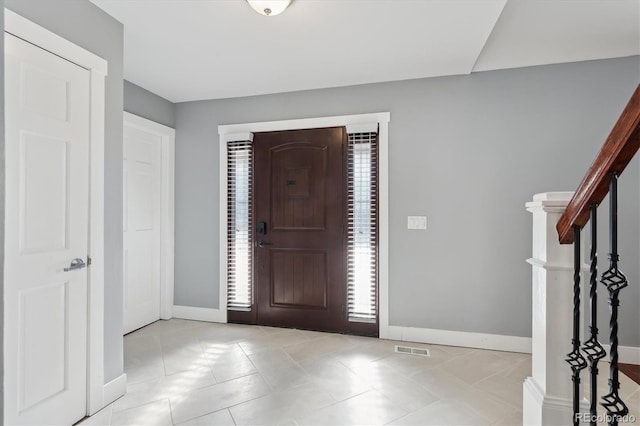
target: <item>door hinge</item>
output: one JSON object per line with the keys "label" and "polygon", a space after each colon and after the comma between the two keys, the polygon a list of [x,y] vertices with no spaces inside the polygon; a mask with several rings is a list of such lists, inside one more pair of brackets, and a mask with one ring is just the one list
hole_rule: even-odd
{"label": "door hinge", "polygon": [[87,256],[87,263],[86,261],[87,267],[90,266],[91,266],[92,262],[92,261],[91,257]]}

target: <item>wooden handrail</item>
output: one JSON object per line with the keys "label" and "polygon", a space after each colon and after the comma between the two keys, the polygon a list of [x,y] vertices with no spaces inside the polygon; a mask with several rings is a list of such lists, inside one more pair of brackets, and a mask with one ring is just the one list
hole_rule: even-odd
{"label": "wooden handrail", "polygon": [[608,193],[611,173],[615,172],[621,174],[638,150],[640,146],[640,84],[635,91],[601,149],[556,226],[561,244],[569,244],[574,242],[574,226],[583,227],[589,220],[590,205],[594,202],[599,205]]}

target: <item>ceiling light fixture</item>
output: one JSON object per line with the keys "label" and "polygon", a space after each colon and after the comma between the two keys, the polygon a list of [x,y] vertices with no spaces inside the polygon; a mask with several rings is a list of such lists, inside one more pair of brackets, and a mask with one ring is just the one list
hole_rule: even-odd
{"label": "ceiling light fixture", "polygon": [[247,0],[250,6],[258,13],[262,15],[269,16],[273,16],[277,15],[281,13],[288,7],[292,0]]}

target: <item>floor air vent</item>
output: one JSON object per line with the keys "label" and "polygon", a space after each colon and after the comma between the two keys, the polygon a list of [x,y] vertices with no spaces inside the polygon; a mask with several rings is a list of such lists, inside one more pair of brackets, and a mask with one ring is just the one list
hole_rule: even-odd
{"label": "floor air vent", "polygon": [[400,353],[412,355],[423,356],[427,357],[430,356],[429,351],[428,349],[420,348],[416,348],[412,347],[395,345],[395,351],[396,353]]}

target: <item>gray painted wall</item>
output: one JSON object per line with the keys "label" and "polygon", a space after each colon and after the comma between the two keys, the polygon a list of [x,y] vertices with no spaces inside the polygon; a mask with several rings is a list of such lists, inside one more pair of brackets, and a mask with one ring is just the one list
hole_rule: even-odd
{"label": "gray painted wall", "polygon": [[[391,111],[389,159],[390,217],[390,324],[396,325],[520,336],[531,336],[531,267],[524,261],[531,256],[531,216],[523,206],[537,192],[575,190],[640,79],[638,57],[627,58],[478,73],[474,75],[426,79],[232,99],[181,103],[176,106],[176,250],[175,301],[178,305],[218,308],[219,196],[218,124],[228,124],[386,111]],[[622,316],[621,345],[640,345],[639,306],[638,165],[635,161],[622,178],[623,203],[621,245],[624,269],[635,286],[626,290]],[[428,215],[428,231],[407,231],[406,215]],[[601,329],[606,330],[604,314]]]}
{"label": "gray painted wall", "polygon": [[123,26],[109,15],[87,0],[28,0],[5,0],[6,7],[105,59],[108,61],[109,73],[106,79],[105,180],[105,335],[105,383],[111,380],[123,373],[122,304],[122,177],[123,91]]}
{"label": "gray painted wall", "polygon": [[175,129],[175,104],[143,88],[125,80],[124,83],[124,111],[137,115]]}

